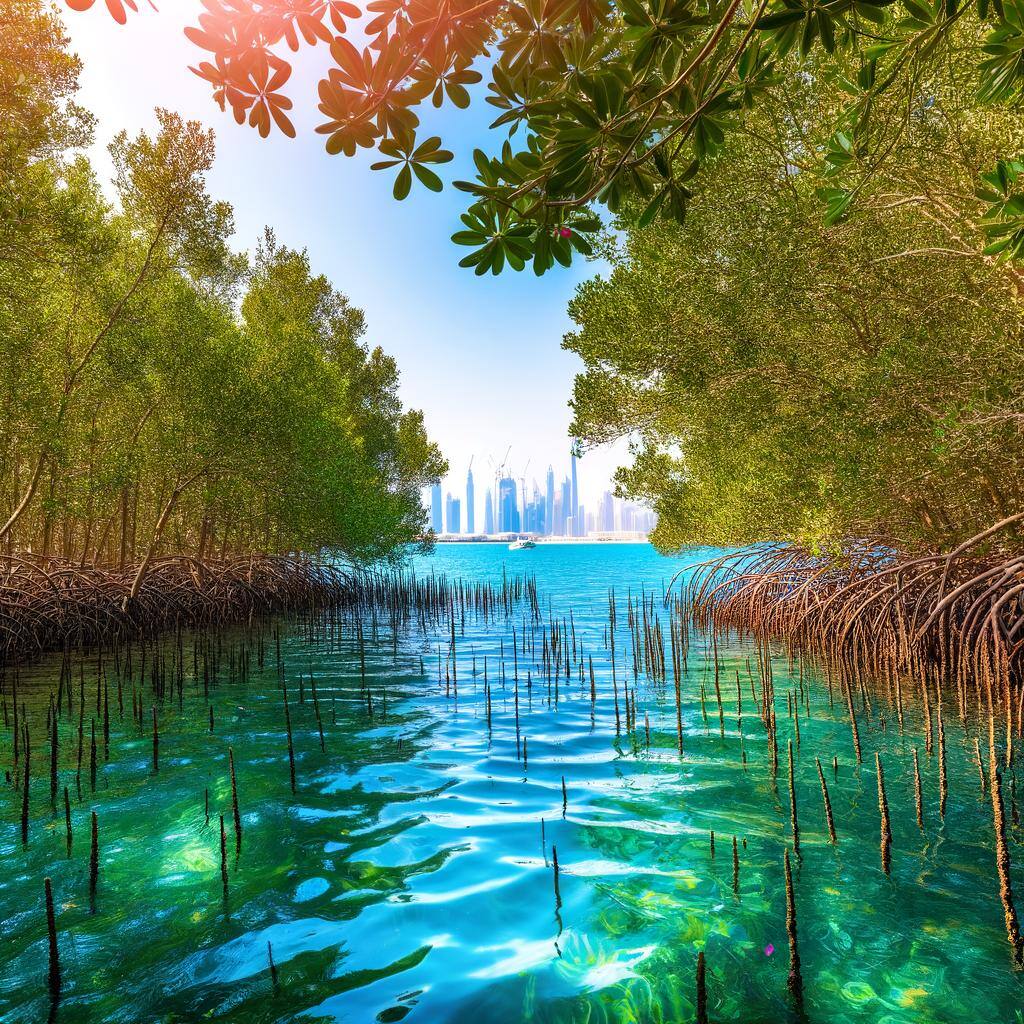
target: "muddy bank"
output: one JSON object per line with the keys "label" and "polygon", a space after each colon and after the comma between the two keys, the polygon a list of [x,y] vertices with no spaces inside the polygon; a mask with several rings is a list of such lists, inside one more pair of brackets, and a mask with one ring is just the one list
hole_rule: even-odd
{"label": "muddy bank", "polygon": [[870,542],[849,543],[839,554],[820,554],[789,545],[775,545],[735,552],[699,567],[687,578],[681,599],[697,624],[784,640],[794,647],[820,656],[827,665],[892,680],[897,673],[930,680],[953,691],[962,715],[971,701],[984,699],[986,708],[1006,697],[1005,689],[1021,690],[1024,674],[1024,554],[1001,545],[1010,527],[1024,519],[1024,514],[1009,518],[946,553],[904,553]]}
{"label": "muddy bank", "polygon": [[152,634],[167,628],[231,624],[259,615],[335,604],[345,601],[356,589],[355,575],[345,567],[312,558],[260,555],[201,561],[178,555],[153,561],[135,598],[129,596],[138,567],[83,566],[58,559],[42,559],[29,556],[0,556],[0,664],[8,664],[49,651],[76,648]]}

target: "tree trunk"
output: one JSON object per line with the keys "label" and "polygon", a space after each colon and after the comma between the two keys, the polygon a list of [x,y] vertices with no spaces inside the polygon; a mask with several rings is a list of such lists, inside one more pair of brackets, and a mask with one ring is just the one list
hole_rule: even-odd
{"label": "tree trunk", "polygon": [[127,561],[128,531],[129,512],[128,493],[128,487],[122,487],[121,501],[120,549],[119,556],[119,568],[123,569]]}
{"label": "tree trunk", "polygon": [[29,485],[24,495],[4,525],[0,529],[0,540],[8,538],[15,525],[29,506],[36,492],[49,455],[48,445],[44,447],[38,461]]}
{"label": "tree trunk", "polygon": [[208,514],[203,517],[197,551],[197,559],[201,562],[203,558],[210,531],[210,518]]}
{"label": "tree trunk", "polygon": [[164,506],[156,525],[145,555],[137,570],[129,592],[124,601],[123,607],[126,611],[130,603],[137,597],[143,583],[150,564],[160,542],[164,531],[180,496],[186,488],[203,474],[206,470],[200,470],[176,486],[172,491]]}

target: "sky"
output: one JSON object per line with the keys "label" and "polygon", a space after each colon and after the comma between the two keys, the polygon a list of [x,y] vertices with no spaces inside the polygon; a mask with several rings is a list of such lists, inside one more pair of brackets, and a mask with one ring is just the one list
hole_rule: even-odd
{"label": "sky", "polygon": [[[118,131],[153,130],[155,106],[169,108],[216,130],[218,156],[207,183],[213,196],[233,203],[236,225],[235,248],[250,249],[265,225],[273,226],[281,243],[308,250],[312,265],[367,314],[367,343],[380,346],[399,361],[403,402],[424,412],[428,432],[443,450],[452,468],[444,488],[460,493],[472,458],[480,517],[486,483],[511,446],[508,461],[514,476],[542,481],[550,462],[558,478],[569,472],[569,398],[579,359],[559,348],[562,337],[572,326],[565,309],[577,285],[603,268],[582,260],[538,278],[530,270],[480,278],[456,265],[469,250],[451,243],[466,196],[449,185],[440,195],[419,187],[401,204],[392,198],[392,172],[371,172],[372,156],[328,156],[313,129],[323,118],[316,109],[315,83],[330,57],[325,47],[305,48],[292,58],[295,72],[284,90],[294,101],[295,140],[274,133],[268,141],[217,108],[205,83],[187,69],[203,56],[182,34],[201,9],[199,0],[160,0],[156,12],[143,2],[123,27],[115,24],[101,2],[85,13],[64,12],[71,44],[84,62],[79,101],[97,116],[97,138],[91,155],[104,178],[110,177],[106,146]],[[429,134],[439,134],[456,159],[439,169],[446,182],[472,176],[472,147],[496,149],[503,137],[487,127],[495,112],[478,86],[467,112],[448,105],[420,115]],[[624,444],[587,453],[579,464],[580,500],[591,510],[626,454]]]}

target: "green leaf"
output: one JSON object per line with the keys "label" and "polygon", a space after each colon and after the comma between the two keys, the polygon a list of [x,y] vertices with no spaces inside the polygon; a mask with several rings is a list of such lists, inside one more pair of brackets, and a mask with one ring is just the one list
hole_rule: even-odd
{"label": "green leaf", "polygon": [[393,191],[394,198],[397,200],[404,200],[409,194],[411,188],[412,176],[408,164],[405,164],[399,172],[395,180]]}
{"label": "green leaf", "polygon": [[432,191],[439,192],[443,190],[443,183],[439,176],[427,167],[419,163],[412,163],[413,171],[422,184]]}
{"label": "green leaf", "polygon": [[455,233],[450,237],[454,243],[460,245],[480,245],[488,241],[487,236],[480,232],[472,231],[460,231]]}
{"label": "green leaf", "polygon": [[878,25],[883,25],[886,21],[886,15],[884,10],[872,4],[866,3],[855,3],[854,8],[859,17]]}
{"label": "green leaf", "polygon": [[839,189],[823,189],[818,190],[818,196],[826,202],[826,209],[824,221],[826,226],[832,226],[838,223],[847,215],[852,199],[852,193]]}
{"label": "green leaf", "polygon": [[758,19],[755,23],[755,28],[763,30],[773,30],[780,27],[791,25],[803,20],[805,13],[802,9],[792,9],[764,16]]}
{"label": "green leaf", "polygon": [[644,208],[637,220],[637,228],[644,228],[648,226],[652,223],[668,194],[668,188],[666,187],[657,192],[651,201]]}
{"label": "green leaf", "polygon": [[446,84],[446,91],[453,104],[460,109],[465,109],[469,107],[470,103],[470,96],[467,90],[460,84],[450,82]]}

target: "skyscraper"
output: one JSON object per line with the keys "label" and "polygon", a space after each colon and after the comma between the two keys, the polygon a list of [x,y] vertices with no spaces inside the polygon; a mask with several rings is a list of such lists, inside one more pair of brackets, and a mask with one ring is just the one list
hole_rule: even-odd
{"label": "skyscraper", "polygon": [[446,498],[446,518],[447,532],[450,534],[457,534],[461,532],[461,501],[453,496],[449,493]]}
{"label": "skyscraper", "polygon": [[504,477],[499,482],[498,512],[499,532],[512,533],[520,533],[520,517],[517,500],[517,491],[514,479],[510,477]]}
{"label": "skyscraper", "polygon": [[602,531],[607,532],[611,532],[615,530],[614,515],[614,506],[613,497],[610,491],[605,491],[602,497],[599,509],[599,515],[598,528]]}
{"label": "skyscraper", "polygon": [[493,497],[492,491],[489,487],[486,492],[485,504],[484,527],[484,534],[491,535],[495,533],[495,527]]}
{"label": "skyscraper", "polygon": [[572,490],[570,478],[564,478],[561,487],[561,511],[558,519],[556,533],[561,536],[569,536],[570,532],[569,528],[572,523]]}
{"label": "skyscraper", "polygon": [[522,525],[522,531],[537,534],[544,533],[545,500],[534,481],[531,501],[525,503]]}
{"label": "skyscraper", "polygon": [[441,488],[440,481],[436,481],[431,488],[431,526],[434,531],[439,534],[443,532],[442,505]]}
{"label": "skyscraper", "polygon": [[467,531],[470,535],[475,533],[475,495],[473,475],[471,468],[472,460],[467,474],[466,495],[466,523]]}
{"label": "skyscraper", "polygon": [[555,532],[554,509],[554,495],[555,489],[553,468],[550,464],[547,471],[546,480],[545,513],[545,527],[544,531],[547,535],[551,535]]}
{"label": "skyscraper", "polygon": [[580,514],[577,475],[577,460],[574,448],[571,452],[571,496],[570,501],[571,513],[571,535],[576,536],[581,536],[583,532],[582,524],[580,522]]}

